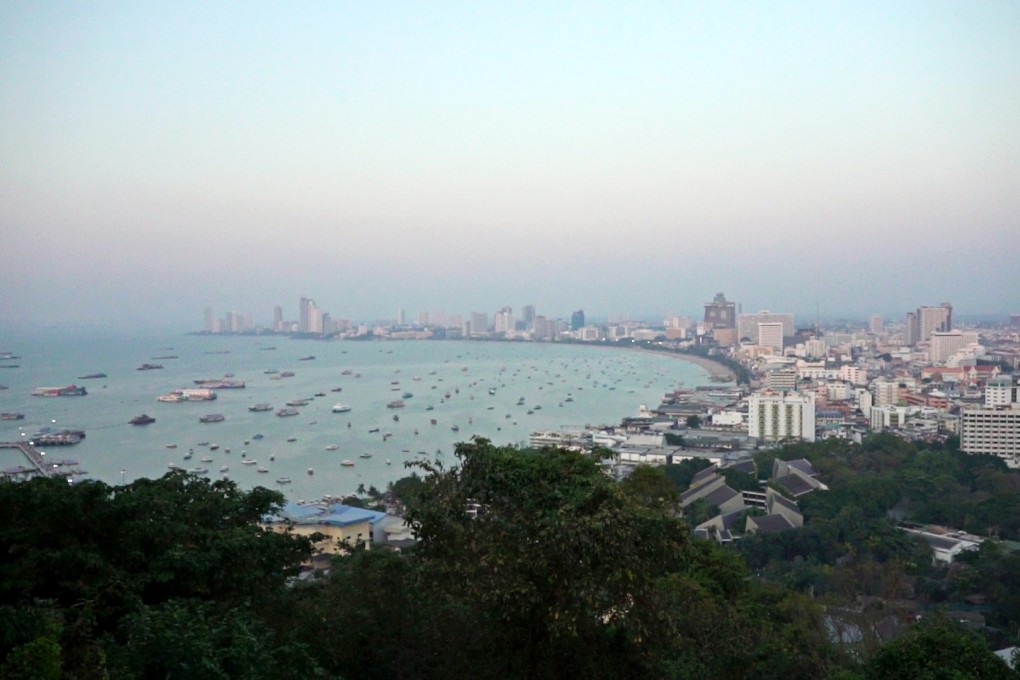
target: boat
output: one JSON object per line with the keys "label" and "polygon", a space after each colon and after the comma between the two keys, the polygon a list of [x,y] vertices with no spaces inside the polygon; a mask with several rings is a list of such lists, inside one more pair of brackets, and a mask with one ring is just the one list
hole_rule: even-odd
{"label": "boat", "polygon": [[394,422],[399,422],[399,415],[395,414],[394,413],[393,418]]}
{"label": "boat", "polygon": [[150,416],[146,414],[141,414],[130,419],[129,423],[133,425],[147,425],[155,422],[155,418]]}
{"label": "boat", "polygon": [[276,415],[279,417],[286,417],[295,416],[299,415],[299,411],[294,408],[287,407],[289,408],[282,408],[276,411]]}
{"label": "boat", "polygon": [[208,468],[202,467],[195,467],[197,468],[192,468],[187,471],[191,474],[208,474]]}
{"label": "boat", "polygon": [[25,419],[25,415],[22,413],[18,413],[9,412],[5,413],[0,413],[0,420],[9,421],[17,420],[21,420]]}
{"label": "boat", "polygon": [[175,449],[179,446],[175,443],[170,443],[172,444],[167,444],[166,447],[168,449]]}
{"label": "boat", "polygon": [[264,439],[264,435],[256,433],[253,437],[254,440],[260,440]]}
{"label": "boat", "polygon": [[391,460],[388,459],[384,462],[386,462],[386,465],[392,465]]}
{"label": "boat", "polygon": [[459,426],[455,425],[454,424],[451,428],[451,430],[455,432],[459,432]]}
{"label": "boat", "polygon": [[185,388],[178,389],[157,397],[157,401],[164,402],[199,401],[209,401],[216,400],[218,397],[214,391],[208,388]]}
{"label": "boat", "polygon": [[372,428],[367,432],[372,433],[378,433],[380,430],[380,428],[376,427],[374,428]]}
{"label": "boat", "polygon": [[252,412],[265,412],[273,410],[273,408],[270,404],[266,403],[259,403],[249,407],[248,410]]}
{"label": "boat", "polygon": [[323,392],[318,392],[313,395],[316,397],[323,397],[327,395]]}
{"label": "boat", "polygon": [[427,411],[431,411],[434,410],[434,406],[430,405],[428,406],[427,406],[425,410]]}
{"label": "boat", "polygon": [[65,430],[65,431],[46,433],[38,433],[30,438],[30,445],[37,446],[72,445],[78,444],[84,437],[84,433],[80,431]]}
{"label": "boat", "polygon": [[409,392],[405,392],[401,395],[403,399],[408,399],[413,398],[413,394]]}
{"label": "boat", "polygon": [[352,407],[342,402],[339,402],[332,407],[332,411],[335,413],[339,413],[350,412],[352,409]]}
{"label": "boat", "polygon": [[431,425],[435,425],[437,424],[437,420],[435,419],[430,419],[430,421]]}
{"label": "boat", "polygon": [[269,472],[268,468],[262,467],[261,466],[257,468],[257,472],[262,474],[267,473]]}
{"label": "boat", "polygon": [[57,396],[83,396],[87,395],[87,391],[85,387],[80,387],[72,384],[64,387],[43,387],[35,388],[32,392],[32,396],[56,397]]}
{"label": "boat", "polygon": [[209,389],[243,389],[247,386],[244,381],[240,381],[225,379],[201,379],[193,381],[195,385]]}
{"label": "boat", "polygon": [[225,472],[229,471],[229,466],[228,466],[225,465],[220,468],[220,472]]}
{"label": "boat", "polygon": [[296,373],[288,371],[284,371],[278,374],[280,378],[285,378],[294,377]]}
{"label": "boat", "polygon": [[102,373],[93,373],[95,374],[90,374],[78,377],[78,379],[97,379],[106,378],[108,374]]}
{"label": "boat", "polygon": [[143,371],[163,369],[163,365],[157,364],[144,363],[135,370]]}
{"label": "boat", "polygon": [[287,484],[291,483],[291,479],[288,477],[281,477],[276,480],[278,484]]}
{"label": "boat", "polygon": [[495,395],[496,393],[496,388],[489,388],[488,392],[490,396],[491,395]]}
{"label": "boat", "polygon": [[314,472],[313,468],[308,468],[307,470],[307,474],[309,475],[313,475],[314,473]]}
{"label": "boat", "polygon": [[400,408],[404,408],[405,404],[403,400],[395,400],[387,403],[387,408],[393,409]]}
{"label": "boat", "polygon": [[253,465],[257,464],[257,460],[251,459],[244,459],[243,461],[242,459],[242,464],[247,465]]}
{"label": "boat", "polygon": [[266,369],[263,374],[270,375],[274,375],[279,373],[279,369]]}
{"label": "boat", "polygon": [[351,375],[352,373],[353,372],[349,369],[346,369],[341,372],[341,375]]}
{"label": "boat", "polygon": [[286,402],[286,406],[291,407],[300,407],[307,406],[309,402],[307,399],[297,399],[291,400]]}
{"label": "boat", "polygon": [[334,451],[339,449],[339,446],[336,444],[331,444],[327,446],[326,445],[325,450],[330,451]]}
{"label": "boat", "polygon": [[352,467],[355,465],[354,461],[350,460],[346,460],[342,461],[341,465],[345,467]]}
{"label": "boat", "polygon": [[210,414],[208,415],[202,416],[199,418],[199,422],[206,423],[221,422],[225,420],[225,416],[221,414]]}
{"label": "boat", "polygon": [[155,356],[151,358],[154,360],[167,360],[178,359],[179,355],[169,354],[167,355]]}
{"label": "boat", "polygon": [[206,463],[212,462],[213,460],[211,457],[205,456],[200,459],[201,462]]}
{"label": "boat", "polygon": [[342,392],[343,387],[336,387],[331,389],[331,392],[336,392],[334,393]]}
{"label": "boat", "polygon": [[359,458],[364,459],[368,459],[372,457],[372,454],[368,453],[363,453],[359,455]]}
{"label": "boat", "polygon": [[289,437],[288,439],[287,437],[287,442],[292,443],[297,441],[297,438],[295,437]]}
{"label": "boat", "polygon": [[219,449],[220,448],[218,444],[213,444],[209,446],[209,448],[211,451],[215,451]]}
{"label": "boat", "polygon": [[313,355],[309,355],[307,356],[301,357],[297,360],[302,361],[307,361],[314,360],[316,357]]}

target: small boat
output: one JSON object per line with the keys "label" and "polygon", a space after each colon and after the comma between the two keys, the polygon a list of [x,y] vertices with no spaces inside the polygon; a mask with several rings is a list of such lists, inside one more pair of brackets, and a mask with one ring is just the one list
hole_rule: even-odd
{"label": "small boat", "polygon": [[245,459],[241,462],[245,465],[253,465],[257,464],[257,461],[253,459]]}
{"label": "small boat", "polygon": [[102,373],[93,373],[95,374],[90,374],[78,377],[78,379],[95,379],[106,378],[108,374]]}
{"label": "small boat", "polygon": [[353,409],[351,406],[342,402],[339,402],[332,407],[332,412],[336,413],[340,413],[349,412]]}
{"label": "small boat", "polygon": [[496,388],[489,388],[488,392],[490,396],[491,395],[495,395],[496,393]]}
{"label": "small boat", "polygon": [[297,360],[302,361],[307,361],[314,360],[316,357],[313,355],[309,355],[307,356],[301,357]]}
{"label": "small boat", "polygon": [[380,428],[376,427],[374,428],[372,428],[367,432],[372,433],[378,433],[380,430]]}
{"label": "small boat", "polygon": [[141,414],[130,419],[129,423],[133,425],[147,425],[155,422],[155,418],[150,416],[146,414]]}
{"label": "small boat", "polygon": [[331,389],[331,392],[342,392],[342,387],[336,387]]}
{"label": "small boat", "polygon": [[206,423],[221,422],[225,420],[225,416],[221,414],[209,414],[199,418],[199,422]]}
{"label": "small boat", "polygon": [[327,395],[323,392],[318,392],[313,395],[316,397],[323,397]]}
{"label": "small boat", "polygon": [[295,400],[287,401],[285,406],[292,407],[307,406],[309,402],[305,399],[297,399]]}
{"label": "small boat", "polygon": [[402,394],[402,398],[404,399],[408,399],[413,398],[413,394],[409,392],[403,392]]}
{"label": "small boat", "polygon": [[435,419],[430,419],[430,421],[431,425],[435,425],[437,424],[437,420]]}
{"label": "small boat", "polygon": [[189,473],[194,474],[208,474],[208,468],[202,467],[195,467],[197,468],[192,468],[188,470]]}
{"label": "small boat", "polygon": [[455,432],[459,432],[459,428],[460,429],[458,425],[453,425],[451,428],[451,430]]}
{"label": "small boat", "polygon": [[330,451],[334,451],[339,449],[339,446],[336,444],[331,444],[327,446],[326,445],[325,450]]}
{"label": "small boat", "polygon": [[363,453],[359,455],[359,458],[366,459],[372,458],[372,454],[368,453]]}
{"label": "small boat", "polygon": [[161,369],[165,368],[159,364],[154,364],[144,363],[135,370],[144,371]]}
{"label": "small boat", "polygon": [[405,404],[403,400],[395,400],[387,403],[387,408],[394,409],[400,408],[404,408]]}
{"label": "small boat", "polygon": [[393,419],[395,422],[399,422],[399,415],[395,414],[393,415]]}
{"label": "small boat", "polygon": [[210,457],[206,456],[200,459],[200,462],[207,463],[211,462],[214,460]]}
{"label": "small boat", "polygon": [[388,459],[384,462],[386,462],[386,465],[392,465],[391,460]]}
{"label": "small boat", "polygon": [[295,437],[289,437],[287,440],[287,442],[292,443],[297,441],[297,438]]}
{"label": "small boat", "polygon": [[268,468],[262,467],[261,466],[257,468],[257,472],[262,474],[267,473],[269,472]]}
{"label": "small boat", "polygon": [[248,410],[252,412],[263,412],[272,411],[273,407],[267,403],[259,403],[249,407]]}
{"label": "small boat", "polygon": [[345,467],[352,467],[355,465],[354,461],[350,460],[346,460],[342,461],[341,465]]}
{"label": "small boat", "polygon": [[313,468],[308,468],[307,470],[307,474],[309,475],[313,475],[314,473],[314,472]]}
{"label": "small boat", "polygon": [[[281,417],[288,417],[295,416],[299,415],[299,410],[298,412],[295,408],[288,407],[279,409],[276,413],[276,416]],[[258,435],[255,436],[258,438]]]}
{"label": "small boat", "polygon": [[219,449],[220,448],[218,444],[214,444],[209,447],[209,448],[211,451],[215,451]]}
{"label": "small boat", "polygon": [[264,438],[264,435],[260,434],[255,434],[253,437],[254,440],[260,440]]}
{"label": "small boat", "polygon": [[170,443],[172,444],[167,444],[166,447],[168,449],[174,449],[178,448],[178,445],[175,443]]}
{"label": "small boat", "polygon": [[288,477],[281,477],[276,480],[278,484],[287,484],[291,483],[291,479]]}
{"label": "small boat", "polygon": [[227,466],[223,466],[220,468],[220,472],[225,472],[229,471],[229,467]]}

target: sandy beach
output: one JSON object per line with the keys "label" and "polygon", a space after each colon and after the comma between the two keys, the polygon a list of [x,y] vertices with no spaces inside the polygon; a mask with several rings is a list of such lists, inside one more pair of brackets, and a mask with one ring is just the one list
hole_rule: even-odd
{"label": "sandy beach", "polygon": [[660,350],[653,350],[634,348],[638,351],[642,351],[649,352],[696,364],[706,370],[709,374],[712,380],[719,381],[735,381],[736,377],[735,373],[725,365],[712,360],[696,355]]}

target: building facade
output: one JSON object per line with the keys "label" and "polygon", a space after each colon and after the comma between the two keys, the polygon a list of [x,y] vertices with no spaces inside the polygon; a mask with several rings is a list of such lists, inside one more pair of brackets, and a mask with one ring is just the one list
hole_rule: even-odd
{"label": "building facade", "polygon": [[753,393],[749,398],[748,427],[748,435],[759,439],[776,441],[788,438],[800,439],[806,441],[815,441],[815,395],[811,393],[798,393],[794,392],[782,393],[771,390]]}

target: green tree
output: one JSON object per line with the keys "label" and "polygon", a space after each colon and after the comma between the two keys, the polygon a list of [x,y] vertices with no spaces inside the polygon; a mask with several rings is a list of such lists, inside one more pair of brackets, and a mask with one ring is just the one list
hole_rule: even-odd
{"label": "green tree", "polygon": [[935,616],[917,625],[913,630],[882,647],[868,663],[866,669],[866,677],[884,680],[962,680],[974,678],[1006,679],[1018,677],[1000,659],[991,652],[981,638],[940,616]]}

